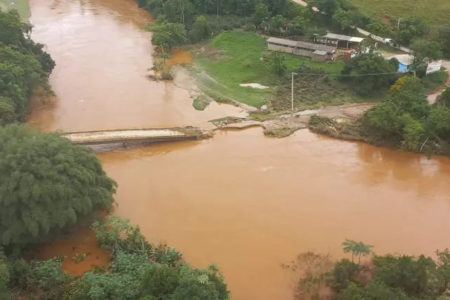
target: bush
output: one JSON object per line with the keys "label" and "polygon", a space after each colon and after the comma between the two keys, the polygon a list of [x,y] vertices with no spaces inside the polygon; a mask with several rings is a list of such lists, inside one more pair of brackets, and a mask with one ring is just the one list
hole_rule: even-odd
{"label": "bush", "polygon": [[332,280],[331,285],[334,290],[339,291],[346,289],[351,283],[356,283],[356,278],[359,273],[360,269],[359,265],[352,262],[347,259],[343,259],[336,264],[332,272]]}
{"label": "bush", "polygon": [[178,286],[180,277],[179,270],[176,268],[171,267],[166,265],[154,264],[145,271],[142,282],[142,286],[143,294],[152,296],[158,299],[168,299]]}
{"label": "bush", "polygon": [[351,300],[406,300],[410,299],[401,291],[397,289],[393,289],[381,282],[375,281],[371,281],[367,287],[362,287],[355,285],[357,284],[352,283],[341,293],[339,297],[340,299]]}
{"label": "bush", "polygon": [[422,256],[416,258],[409,256],[398,256],[387,255],[380,257],[374,257],[373,261],[376,268],[376,272],[375,279],[393,288],[399,288],[410,297],[427,297],[429,289],[429,275],[435,267],[435,263],[429,258]]}
{"label": "bush", "polygon": [[97,239],[102,247],[109,250],[114,254],[120,251],[131,253],[140,253],[149,254],[151,247],[150,245],[141,234],[138,226],[132,226],[129,222],[129,220],[123,219],[113,215],[109,215],[103,221],[97,221],[92,224],[92,228],[94,231]]}
{"label": "bush", "polygon": [[37,289],[43,291],[45,296],[42,297],[42,299],[56,299],[61,298],[62,294],[64,290],[64,284],[68,282],[71,279],[64,272],[62,269],[62,259],[58,258],[54,258],[44,261],[35,261],[31,263],[31,278],[32,286]]}

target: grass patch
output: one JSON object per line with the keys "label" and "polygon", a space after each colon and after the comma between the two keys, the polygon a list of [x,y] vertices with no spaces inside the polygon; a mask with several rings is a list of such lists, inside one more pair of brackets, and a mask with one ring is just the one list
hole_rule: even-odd
{"label": "grass patch", "polygon": [[[376,19],[381,20],[388,18],[392,20],[396,20],[399,18],[405,18],[415,15],[421,18],[429,24],[439,26],[446,26],[450,25],[450,0],[351,0],[351,2],[365,14]],[[415,10],[415,4],[417,5]]]}
{"label": "grass patch", "polygon": [[14,9],[18,11],[23,21],[27,21],[30,16],[30,10],[28,0],[0,0],[0,8],[2,11],[6,11]]}
{"label": "grass patch", "polygon": [[[237,101],[253,106],[258,107],[263,105],[276,94],[277,88],[280,84],[280,79],[271,72],[269,64],[261,59],[263,55],[267,50],[265,38],[254,33],[246,32],[231,31],[221,33],[212,40],[207,47],[211,47],[212,51],[198,52],[196,56],[196,63],[204,72],[199,72],[198,76],[200,83],[200,87],[206,91],[206,93],[215,99],[225,99]],[[304,64],[314,68],[321,68],[330,73],[339,73],[343,67],[343,62],[313,62],[308,58],[287,54],[285,54],[288,71],[295,70],[300,64]],[[258,83],[268,86],[268,89],[255,89],[248,87],[244,87],[238,86],[242,83]],[[283,77],[282,81],[287,80]]]}

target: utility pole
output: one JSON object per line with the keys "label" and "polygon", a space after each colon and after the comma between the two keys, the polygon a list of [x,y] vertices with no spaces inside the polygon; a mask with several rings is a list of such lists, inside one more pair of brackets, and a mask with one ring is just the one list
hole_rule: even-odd
{"label": "utility pole", "polygon": [[299,75],[296,73],[292,72],[291,75],[291,111],[293,115],[294,112],[294,75]]}

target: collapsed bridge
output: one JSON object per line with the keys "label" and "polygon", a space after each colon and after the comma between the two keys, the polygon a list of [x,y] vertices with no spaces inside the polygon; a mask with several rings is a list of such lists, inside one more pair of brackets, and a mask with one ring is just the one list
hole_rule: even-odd
{"label": "collapsed bridge", "polygon": [[151,144],[151,143],[190,140],[197,140],[210,137],[210,133],[195,127],[178,127],[174,128],[159,128],[137,129],[102,130],[97,131],[73,132],[63,133],[62,136],[70,140],[73,144],[84,145],[88,146],[97,151],[105,151],[120,148],[125,148],[129,146]]}

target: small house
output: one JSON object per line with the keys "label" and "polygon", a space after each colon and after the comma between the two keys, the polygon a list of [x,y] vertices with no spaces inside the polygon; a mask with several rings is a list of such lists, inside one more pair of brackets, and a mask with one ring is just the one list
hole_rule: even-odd
{"label": "small house", "polygon": [[399,63],[398,68],[398,72],[405,73],[409,71],[409,67],[413,64],[414,58],[412,55],[404,54],[400,55],[396,55],[391,58],[395,58]]}
{"label": "small house", "polygon": [[332,46],[301,41],[297,41],[285,39],[270,37],[267,41],[268,49],[272,51],[276,51],[281,52],[290,53],[301,56],[309,57],[317,61],[323,61],[332,60],[336,49]]}

